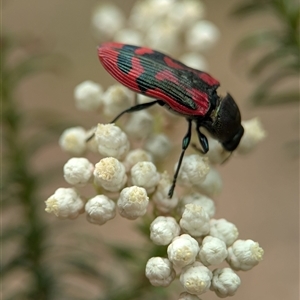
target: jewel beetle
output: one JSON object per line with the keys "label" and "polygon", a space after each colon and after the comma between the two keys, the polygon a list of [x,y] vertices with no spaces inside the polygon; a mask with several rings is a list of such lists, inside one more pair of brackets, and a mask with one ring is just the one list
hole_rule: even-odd
{"label": "jewel beetle", "polygon": [[107,42],[102,44],[98,48],[98,54],[100,61],[107,72],[122,84],[135,92],[140,93],[153,98],[157,100],[146,103],[138,104],[125,110],[118,115],[111,123],[115,123],[124,113],[130,113],[146,109],[156,104],[162,106],[175,113],[185,117],[188,123],[188,129],[182,141],[182,150],[169,192],[168,196],[171,198],[173,194],[177,178],[184,155],[185,151],[189,145],[192,133],[192,122],[195,122],[197,135],[202,148],[202,153],[207,153],[209,149],[208,141],[205,135],[200,131],[200,127],[206,128],[211,135],[221,143],[224,149],[231,152],[235,150],[239,144],[244,132],[244,128],[241,124],[241,115],[238,107],[231,95],[227,93],[226,97],[220,97],[217,93],[217,89],[221,84],[207,73],[189,67],[167,55],[149,48],[130,45],[114,42]]}

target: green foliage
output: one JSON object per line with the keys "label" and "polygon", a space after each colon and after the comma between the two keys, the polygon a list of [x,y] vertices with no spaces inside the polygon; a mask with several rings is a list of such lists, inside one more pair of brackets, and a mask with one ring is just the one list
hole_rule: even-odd
{"label": "green foliage", "polygon": [[255,105],[266,105],[290,103],[299,101],[299,84],[298,80],[300,67],[300,59],[299,55],[300,37],[299,29],[300,21],[300,11],[299,2],[294,0],[250,0],[246,1],[242,1],[235,9],[232,13],[233,16],[240,18],[252,17],[255,14],[269,15],[275,18],[278,24],[277,28],[262,28],[245,37],[238,45],[236,51],[237,55],[243,55],[258,54],[249,69],[249,75],[257,82],[257,87],[252,96],[252,100]]}

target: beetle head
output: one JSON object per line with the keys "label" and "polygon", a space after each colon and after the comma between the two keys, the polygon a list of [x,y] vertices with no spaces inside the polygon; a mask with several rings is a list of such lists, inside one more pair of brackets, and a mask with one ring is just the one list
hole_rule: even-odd
{"label": "beetle head", "polygon": [[243,126],[241,124],[241,117],[239,109],[233,98],[228,94],[223,98],[219,98],[216,108],[211,114],[212,121],[207,128],[215,138],[219,140],[222,144],[225,150],[230,151],[234,151],[238,146],[242,136],[243,136],[244,130]]}

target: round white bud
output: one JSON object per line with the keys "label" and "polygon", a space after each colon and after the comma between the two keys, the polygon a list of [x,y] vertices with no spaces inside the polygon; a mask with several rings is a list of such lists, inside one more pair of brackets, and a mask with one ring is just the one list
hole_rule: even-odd
{"label": "round white bud", "polygon": [[97,37],[103,38],[103,36],[111,37],[119,30],[124,27],[125,19],[122,10],[118,8],[115,4],[111,3],[107,3],[105,4],[101,4],[97,6],[94,10],[92,14],[92,25],[94,30]]}
{"label": "round white bud", "polygon": [[98,149],[100,153],[104,156],[109,156],[114,157],[118,159],[123,159],[128,152],[130,145],[127,136],[119,127],[114,124],[98,124],[95,134],[95,138],[98,144]]}
{"label": "round white bud", "polygon": [[212,265],[216,265],[221,263],[226,259],[227,255],[227,250],[225,242],[217,238],[209,236],[206,236],[203,240],[200,248],[199,255],[200,261],[206,266]]}
{"label": "round white bud", "polygon": [[152,134],[148,139],[145,145],[145,149],[152,154],[156,161],[157,160],[163,160],[167,156],[171,149],[171,143],[169,139],[166,135],[162,134]]}
{"label": "round white bud", "polygon": [[199,205],[205,210],[209,217],[210,218],[212,218],[215,214],[215,205],[214,201],[210,198],[206,196],[199,193],[194,193],[186,195],[182,198],[181,203],[183,207],[181,213],[183,213],[186,204],[187,204],[191,203]]}
{"label": "round white bud", "polygon": [[161,178],[152,197],[152,200],[158,210],[164,213],[167,213],[174,209],[177,205],[179,200],[177,194],[176,196],[176,192],[174,192],[172,198],[171,197],[170,199],[168,194],[171,186],[171,182],[169,177],[167,173],[165,172],[161,174]]}
{"label": "round white bud", "polygon": [[216,196],[220,194],[222,189],[222,179],[218,171],[214,168],[210,166],[210,169],[204,180],[201,182],[199,181],[194,187],[202,193],[210,197],[212,197]]}
{"label": "round white bud", "polygon": [[133,184],[134,185],[142,187],[146,189],[147,193],[152,193],[157,185],[160,179],[160,176],[156,169],[155,165],[151,162],[139,162],[134,165],[131,170],[131,180]]}
{"label": "round white bud", "polygon": [[168,246],[167,251],[169,260],[173,263],[176,268],[182,268],[194,262],[199,251],[199,246],[197,241],[189,235],[187,234],[182,234],[181,236],[175,237],[170,245]]}
{"label": "round white bud", "polygon": [[75,87],[74,92],[75,104],[78,109],[83,110],[89,111],[91,110],[95,110],[99,108],[102,102],[103,89],[100,85],[92,81],[87,80],[83,82]]}
{"label": "round white bud", "polygon": [[218,40],[220,35],[220,33],[217,27],[211,22],[205,20],[201,20],[197,22],[187,31],[186,36],[186,41],[187,47],[193,51],[202,51],[210,49]]}
{"label": "round white bud", "polygon": [[220,269],[217,269],[213,271],[213,276],[210,289],[215,292],[218,297],[223,298],[235,295],[236,292],[241,283],[241,280],[239,276],[230,268],[224,268]]}
{"label": "round white bud", "polygon": [[187,292],[183,292],[179,295],[179,299],[177,300],[201,300],[197,295],[193,295]]}
{"label": "round white bud", "polygon": [[140,187],[135,186],[131,186],[123,189],[120,194],[117,204],[120,215],[125,218],[132,220],[137,219],[137,218],[146,214],[147,209],[149,201],[147,194],[145,189]]}
{"label": "round white bud", "polygon": [[180,227],[176,221],[173,217],[169,217],[159,216],[151,223],[150,228],[150,237],[154,244],[159,245],[168,245],[174,238],[180,234]]}
{"label": "round white bud", "polygon": [[153,286],[161,286],[165,287],[169,285],[174,279],[176,275],[171,262],[166,258],[157,257],[153,257],[148,260],[148,261],[146,265],[145,274],[148,279]]}
{"label": "round white bud", "polygon": [[212,273],[207,267],[203,266],[200,262],[196,261],[191,265],[186,266],[182,271],[180,277],[180,281],[184,288],[188,293],[193,294],[199,295],[204,293],[205,292],[210,288],[212,276]]}
{"label": "round white bud", "polygon": [[65,179],[69,184],[81,186],[85,185],[91,178],[93,174],[94,167],[92,163],[90,163],[88,159],[84,158],[72,158],[68,160],[68,161],[64,166],[63,170]]}
{"label": "round white bud", "polygon": [[129,171],[136,163],[146,161],[152,162],[153,161],[152,156],[150,153],[140,148],[139,148],[129,151],[124,160],[123,163],[126,169],[126,171]]}
{"label": "round white bud", "polygon": [[130,115],[130,117],[127,122],[125,128],[125,130],[128,134],[130,136],[133,138],[140,139],[145,139],[152,133],[153,129],[153,117],[149,112],[145,111],[140,111],[134,113]]}
{"label": "round white bud", "polygon": [[86,139],[87,137],[85,129],[81,127],[74,127],[72,128],[66,129],[62,134],[59,139],[59,144],[62,149],[63,150],[73,155],[81,155],[85,152],[86,148]]}
{"label": "round white bud", "polygon": [[264,129],[263,128],[262,124],[258,118],[254,118],[246,121],[241,121],[244,128],[244,134],[241,140],[237,149],[237,152],[241,154],[246,154],[250,152],[256,147],[258,143],[265,139],[266,135],[267,135]]}
{"label": "round white bud", "polygon": [[77,218],[80,213],[82,213],[82,209],[84,205],[84,201],[80,197],[80,196],[74,188],[60,188],[55,191],[56,192],[45,201],[46,205],[45,211],[49,213],[54,213],[55,216],[62,219],[67,219],[65,218],[73,219]]}
{"label": "round white bud", "polygon": [[205,156],[209,158],[210,163],[215,164],[221,164],[229,158],[231,154],[231,152],[225,150],[221,143],[215,139],[208,137],[209,149]]}
{"label": "round white bud", "polygon": [[143,43],[143,38],[142,34],[138,31],[130,28],[121,28],[114,36],[114,41],[115,41],[126,44],[135,45],[142,45]]}
{"label": "round white bud", "polygon": [[127,109],[133,105],[133,94],[129,89],[124,86],[120,84],[116,84],[111,86],[107,89],[103,95],[104,114],[109,117],[113,118],[117,116],[118,114]]}
{"label": "round white bud", "polygon": [[85,206],[85,210],[87,214],[87,220],[91,223],[102,225],[106,223],[109,220],[114,218],[116,214],[116,206],[114,202],[106,196],[104,195],[98,195],[94,197],[90,199],[89,199]]}
{"label": "round white bud", "polygon": [[[184,156],[178,176],[178,183],[188,187],[193,187],[191,186],[197,185],[204,180],[209,171],[209,168],[208,159],[196,154],[192,154],[194,155],[188,155]],[[178,163],[178,161],[175,166],[174,171],[176,170]]]}
{"label": "round white bud", "polygon": [[94,177],[94,181],[96,185],[101,186],[105,189],[112,192],[116,192],[122,189],[127,181],[127,176],[125,172],[125,168],[123,164],[116,159],[112,157],[108,157],[100,160],[95,166],[94,173],[93,171]]}
{"label": "round white bud", "polygon": [[227,261],[230,266],[235,270],[241,270],[246,271],[251,269],[259,263],[263,258],[264,250],[260,247],[258,243],[249,239],[247,240],[238,240],[233,243],[228,249],[228,254]]}
{"label": "round white bud", "polygon": [[197,21],[203,18],[205,13],[205,9],[204,5],[201,1],[195,0],[184,0],[180,1],[176,1],[172,6],[172,10],[171,8],[168,13],[168,17],[170,18],[179,25],[181,29],[185,29],[185,30],[191,26]]}
{"label": "round white bud", "polygon": [[232,223],[227,221],[226,219],[211,219],[210,222],[210,230],[209,235],[220,239],[220,240],[224,241],[227,247],[233,244],[233,243],[237,238],[239,234],[237,227]]}
{"label": "round white bud", "polygon": [[186,204],[185,207],[182,217],[179,223],[182,229],[186,232],[195,237],[200,237],[206,235],[210,230],[210,226],[209,221],[210,219],[203,207],[197,204],[189,203],[191,204]]}
{"label": "round white bud", "polygon": [[156,20],[152,25],[145,33],[145,41],[147,45],[151,45],[151,47],[158,50],[169,53],[174,53],[175,48],[177,52],[180,48],[181,44],[179,43],[178,34],[177,35],[178,30],[177,26],[173,26],[176,25],[168,19],[164,19],[162,20]]}

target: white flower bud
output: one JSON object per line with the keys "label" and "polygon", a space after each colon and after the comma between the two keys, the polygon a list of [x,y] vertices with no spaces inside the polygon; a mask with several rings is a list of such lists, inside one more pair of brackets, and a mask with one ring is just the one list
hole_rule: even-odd
{"label": "white flower bud", "polygon": [[197,295],[193,295],[189,293],[185,292],[183,292],[179,295],[179,299],[177,300],[201,300]]}
{"label": "white flower bud", "polygon": [[181,45],[179,42],[177,31],[178,27],[173,25],[176,25],[168,19],[164,19],[162,20],[157,20],[145,33],[145,41],[147,45],[151,45],[151,47],[160,51],[171,53],[173,52],[175,48],[177,52]]}
{"label": "white flower bud", "polygon": [[88,159],[84,158],[72,158],[68,160],[68,161],[64,166],[63,170],[64,172],[64,177],[65,179],[69,184],[82,186],[86,184],[91,178],[93,174],[94,167],[92,163],[90,163]]}
{"label": "white flower bud", "polygon": [[142,45],[143,43],[143,37],[139,31],[129,28],[121,28],[114,36],[114,41],[115,41],[126,44],[135,45]]}
{"label": "white flower bud", "polygon": [[195,69],[204,71],[208,70],[208,66],[206,61],[204,57],[198,53],[196,52],[190,52],[182,55],[179,59],[181,62],[190,67]]}
{"label": "white flower bud", "polygon": [[186,41],[187,47],[193,51],[202,51],[210,49],[213,45],[215,45],[219,38],[220,34],[220,33],[217,27],[212,23],[208,21],[204,20],[200,20],[191,27],[191,29],[187,31],[186,37]]}
{"label": "white flower bud", "polygon": [[218,238],[223,241],[224,241],[227,247],[233,244],[233,243],[237,238],[239,234],[237,227],[232,223],[227,221],[226,219],[211,219],[210,222],[210,231],[209,235]]}
{"label": "white flower bud", "polygon": [[95,138],[98,144],[98,149],[100,153],[104,156],[110,156],[114,157],[118,159],[122,159],[128,152],[130,145],[127,136],[119,127],[114,124],[98,124],[97,129],[95,133]]}
{"label": "white flower bud", "polygon": [[155,159],[158,160],[163,160],[167,156],[171,149],[171,143],[169,139],[166,135],[162,134],[155,134],[151,136],[150,136],[145,145],[145,149],[152,154]]}
{"label": "white flower bud", "polygon": [[181,275],[180,276],[180,281],[184,288],[188,293],[199,295],[204,293],[205,292],[210,288],[212,276],[212,272],[206,267],[201,264],[201,263],[196,261],[191,265],[186,266],[182,271]]}
{"label": "white flower bud", "polygon": [[132,167],[131,172],[131,180],[133,184],[134,185],[139,186],[145,188],[148,194],[153,192],[158,183],[160,179],[160,176],[156,169],[155,165],[151,162],[138,162]]}
{"label": "white flower bud", "polygon": [[195,262],[195,260],[199,250],[199,246],[197,241],[189,235],[187,234],[182,234],[181,236],[175,237],[170,245],[168,246],[167,251],[169,260],[173,263],[175,267],[180,268],[182,268],[186,266]]}
{"label": "white flower bud", "polygon": [[209,218],[209,217],[205,210],[200,205],[191,203],[185,205],[185,209],[183,213],[182,217],[179,223],[182,229],[186,232],[195,237],[198,237],[206,235],[210,231]]}
{"label": "white flower bud", "polygon": [[210,169],[204,180],[201,182],[199,182],[193,187],[198,190],[202,193],[210,197],[212,197],[216,196],[220,194],[222,189],[222,179],[218,171],[214,168],[210,166]]}
{"label": "white flower bud", "polygon": [[99,108],[102,102],[103,89],[100,85],[94,82],[90,81],[85,81],[75,87],[74,92],[75,104],[77,108],[77,109],[89,111],[91,110],[95,110]]}
{"label": "white flower bud", "polygon": [[120,113],[133,105],[133,93],[128,89],[122,85],[120,84],[116,84],[111,86],[107,89],[103,95],[104,113],[106,116],[114,118],[115,117]]}
{"label": "white flower bud", "polygon": [[117,6],[112,3],[105,3],[107,4],[102,4],[98,6],[97,7],[93,12],[92,17],[92,25],[95,32],[98,37],[103,38],[103,34],[105,36],[111,37],[114,34],[119,30],[124,27],[125,19],[125,18],[122,11]]}
{"label": "white flower bud", "polygon": [[169,285],[174,279],[176,275],[171,262],[166,258],[157,257],[153,257],[148,260],[148,261],[146,265],[145,274],[148,279],[153,286],[161,286],[165,287]]}
{"label": "white flower bud", "polygon": [[129,119],[126,124],[125,131],[132,137],[138,139],[145,139],[152,133],[153,129],[153,117],[149,112],[145,111],[140,111],[132,114],[131,114]]}
{"label": "white flower bud", "polygon": [[206,236],[203,240],[200,248],[199,255],[200,261],[206,266],[212,265],[216,265],[221,263],[226,259],[227,255],[227,250],[225,242],[217,238],[209,236]]}
{"label": "white flower bud", "polygon": [[260,247],[258,243],[249,239],[247,240],[238,240],[233,243],[233,245],[228,248],[228,254],[227,261],[231,267],[235,270],[241,270],[246,271],[251,269],[259,263],[263,258],[264,250]]}
{"label": "white flower bud", "polygon": [[171,182],[169,177],[167,173],[165,172],[161,174],[161,178],[152,197],[152,200],[158,210],[164,213],[168,213],[169,212],[177,206],[179,200],[177,194],[176,196],[176,192],[174,192],[172,198],[170,199],[168,195],[171,186]]}
{"label": "white flower bud", "polygon": [[104,195],[98,195],[94,197],[90,199],[89,199],[85,206],[85,210],[87,214],[87,220],[91,223],[102,225],[106,223],[109,220],[114,218],[116,214],[116,206],[114,202],[106,196]]}
{"label": "white flower bud", "polygon": [[195,204],[202,206],[204,210],[205,210],[209,217],[210,218],[212,218],[215,214],[215,205],[214,201],[210,198],[206,196],[199,193],[194,193],[186,195],[182,198],[181,203],[183,207],[181,214],[183,212],[186,204],[192,203]]}
{"label": "white flower bud", "polygon": [[146,151],[140,148],[139,148],[129,151],[123,162],[123,163],[125,167],[126,171],[129,171],[136,163],[146,161],[153,162],[152,155]]}
{"label": "white flower bud", "polygon": [[149,4],[151,4],[157,11],[155,16],[155,11],[154,14],[152,17],[161,16],[165,17],[167,13],[171,10],[172,10],[174,3],[175,5],[176,0],[151,0],[147,2],[149,2]]}
{"label": "white flower bud", "polygon": [[244,128],[244,134],[241,140],[237,149],[238,153],[242,154],[246,154],[250,152],[256,147],[258,143],[265,139],[266,135],[267,135],[259,119],[258,118],[254,118],[246,121],[242,121],[242,124]]}
{"label": "white flower bud", "polygon": [[131,186],[123,189],[120,194],[117,204],[119,211],[120,215],[125,218],[132,220],[136,219],[141,216],[142,216],[146,213],[149,201],[147,194],[145,189],[140,187],[135,186]]}
{"label": "white flower bud", "polygon": [[173,217],[169,217],[159,216],[151,223],[150,228],[150,237],[154,244],[159,245],[168,245],[174,238],[180,234],[180,227],[176,221]]}
{"label": "white flower bud", "polygon": [[241,279],[240,278],[232,269],[228,268],[225,268],[221,269],[217,269],[213,271],[213,278],[212,280],[210,289],[215,292],[218,297],[223,298],[235,295],[236,292],[241,283]]}
{"label": "white flower bud", "polygon": [[102,158],[95,166],[94,173],[94,180],[96,185],[101,186],[105,189],[112,192],[116,192],[122,189],[127,181],[127,176],[125,172],[125,168],[121,162],[116,159],[112,157]]}
{"label": "white flower bud", "polygon": [[[186,186],[190,187],[194,185],[197,185],[204,180],[209,171],[209,168],[208,159],[196,154],[192,154],[194,155],[188,155],[184,156],[178,176],[178,183],[183,185]],[[175,166],[174,171],[176,170],[178,163],[178,161]]]}
{"label": "white flower bud", "polygon": [[208,137],[209,149],[209,150],[205,156],[209,158],[209,161],[213,164],[221,164],[224,162],[230,157],[231,153],[231,152],[226,151],[220,142],[215,139]]}
{"label": "white flower bud", "polygon": [[136,28],[142,31],[146,31],[154,22],[156,20],[152,17],[154,16],[157,9],[151,2],[152,1],[136,1],[133,6],[130,14],[129,23],[131,27]]}
{"label": "white flower bud", "polygon": [[74,127],[72,128],[66,129],[62,134],[59,140],[59,144],[62,149],[67,152],[74,155],[80,155],[84,153],[86,149],[86,139],[87,137],[85,129],[81,127]]}
{"label": "white flower bud", "polygon": [[172,19],[175,23],[176,21],[182,29],[185,29],[191,26],[197,21],[200,19],[202,19],[205,13],[205,9],[204,5],[201,1],[195,0],[183,0],[181,1],[176,1],[172,7],[169,11],[168,17]]}
{"label": "white flower bud", "polygon": [[45,201],[46,205],[45,211],[49,213],[54,213],[56,217],[63,219],[70,218],[68,219],[73,219],[77,218],[81,211],[84,205],[84,203],[80,196],[74,188],[60,188],[55,191],[56,192]]}

